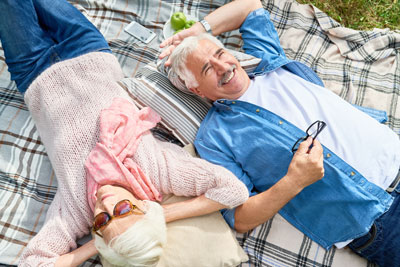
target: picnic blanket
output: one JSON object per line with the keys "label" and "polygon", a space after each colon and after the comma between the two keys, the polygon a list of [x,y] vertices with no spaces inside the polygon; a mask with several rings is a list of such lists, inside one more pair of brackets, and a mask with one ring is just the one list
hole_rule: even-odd
{"label": "picnic blanket", "polygon": [[[283,47],[288,57],[303,62],[312,68],[322,79],[326,87],[351,103],[386,111],[388,116],[387,125],[400,135],[400,105],[398,98],[400,91],[400,33],[387,30],[359,31],[344,28],[321,11],[310,5],[301,5],[293,0],[264,0],[263,5],[271,14],[271,18],[277,29]],[[0,47],[0,265],[16,265],[24,248],[31,238],[38,232],[46,217],[46,212],[57,190],[57,180],[28,110],[10,77],[4,62],[3,51]],[[140,74],[140,70],[148,64],[156,62],[159,51],[158,45],[163,39],[162,30],[165,23],[173,12],[182,11],[200,19],[216,8],[224,4],[226,0],[140,0],[134,1],[110,0],[73,0],[72,3],[103,33],[120,63],[126,76],[132,78]],[[250,261],[241,265],[243,266],[374,266],[347,249],[333,249],[326,251],[290,225],[277,214],[274,218],[246,234],[236,234],[240,244],[248,254]],[[123,31],[124,27],[134,20],[157,33],[157,37],[148,46]],[[220,40],[230,49],[240,50],[242,42],[238,30],[220,35]],[[95,266],[99,264],[99,257],[93,257],[82,266]]]}

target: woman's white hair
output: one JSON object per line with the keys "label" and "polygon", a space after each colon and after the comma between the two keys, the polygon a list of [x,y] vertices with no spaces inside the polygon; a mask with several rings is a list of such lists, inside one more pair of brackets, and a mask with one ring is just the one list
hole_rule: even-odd
{"label": "woman's white hair", "polygon": [[191,36],[186,38],[175,48],[170,56],[171,58],[171,65],[170,69],[168,73],[168,77],[172,84],[176,87],[182,91],[186,93],[192,93],[188,88],[195,88],[199,85],[193,74],[186,66],[187,60],[187,56],[194,52],[198,45],[199,41],[206,39],[210,40],[214,43],[219,47],[223,48],[224,46],[217,38],[207,33],[205,33],[195,36]]}
{"label": "woman's white hair", "polygon": [[146,201],[147,205],[147,211],[144,217],[138,221],[121,234],[115,237],[106,244],[104,239],[95,234],[95,245],[100,255],[103,266],[155,266],[158,262],[161,256],[165,244],[167,240],[165,219],[164,216],[163,209],[158,203],[151,201]]}

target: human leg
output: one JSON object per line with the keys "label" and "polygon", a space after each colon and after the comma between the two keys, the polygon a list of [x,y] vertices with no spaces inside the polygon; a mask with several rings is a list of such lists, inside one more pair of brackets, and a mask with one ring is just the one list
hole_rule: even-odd
{"label": "human leg", "polygon": [[394,197],[393,203],[388,211],[375,221],[374,226],[368,234],[355,240],[349,244],[349,247],[358,254],[377,264],[381,267],[389,267],[396,266],[400,261],[400,185],[398,185],[396,189],[390,194]]}
{"label": "human leg", "polygon": [[93,24],[77,9],[65,0],[33,0],[34,6],[38,15],[38,19],[42,27],[49,33],[53,40],[57,43],[54,48],[60,61],[65,60],[90,52],[99,51],[111,52],[107,43],[103,36]]}
{"label": "human leg", "polygon": [[79,11],[65,0],[53,1],[40,0],[36,1],[29,0],[25,1],[2,0],[0,3],[0,9],[2,13],[0,17],[0,38],[3,47],[8,69],[11,74],[11,79],[15,81],[20,92],[24,93],[35,78],[46,69],[54,63],[63,60],[69,59],[89,52],[98,51],[111,52],[107,43],[104,38],[94,25],[89,22]]}
{"label": "human leg", "polygon": [[0,3],[1,16],[0,17],[0,38],[9,72],[11,73],[11,79],[15,81],[20,92],[24,93],[31,82],[46,68],[50,65],[47,59],[51,58],[51,47],[55,44],[50,36],[40,27],[36,13],[32,1],[1,0]]}

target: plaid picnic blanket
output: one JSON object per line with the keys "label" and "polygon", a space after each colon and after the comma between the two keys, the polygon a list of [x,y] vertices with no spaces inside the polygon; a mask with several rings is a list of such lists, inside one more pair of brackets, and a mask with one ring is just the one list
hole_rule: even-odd
{"label": "plaid picnic blanket", "polygon": [[[400,34],[386,30],[378,30],[362,32],[344,28],[316,8],[308,5],[300,5],[293,0],[263,0],[263,6],[269,11],[280,36],[281,42],[288,57],[305,63],[317,72],[328,88],[351,103],[387,111],[388,117],[387,125],[400,135],[400,104],[398,100],[400,83]],[[0,265],[16,265],[24,247],[39,230],[45,219],[47,209],[52,200],[57,189],[57,181],[43,146],[22,97],[17,91],[14,83],[10,79],[4,60],[3,51],[0,46]],[[118,59],[127,77],[134,77],[140,68],[150,62],[156,61],[159,52],[158,45],[163,38],[162,31],[164,24],[175,11],[182,11],[200,19],[216,8],[224,4],[226,0],[172,0],[168,1],[154,0],[122,1],[94,0],[73,0],[72,2],[105,36]],[[282,217],[277,214],[274,218],[249,233],[237,236],[243,248],[249,255],[250,261],[242,266],[374,266],[346,249],[338,250],[334,248],[328,251],[324,250],[286,222]],[[157,38],[149,45],[145,45],[124,32],[124,27],[134,20],[157,33]],[[239,50],[242,42],[238,31],[223,34],[220,38],[227,48]],[[86,262],[83,266],[96,266],[100,260],[96,257]]]}

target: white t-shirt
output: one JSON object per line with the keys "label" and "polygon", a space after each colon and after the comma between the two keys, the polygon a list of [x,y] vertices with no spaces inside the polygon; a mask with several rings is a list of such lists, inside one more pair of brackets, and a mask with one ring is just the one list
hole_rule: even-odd
{"label": "white t-shirt", "polygon": [[[320,142],[358,171],[368,180],[384,189],[388,188],[398,173],[400,164],[400,139],[388,126],[382,124],[363,112],[357,109],[341,98],[327,89],[307,81],[283,68],[279,68],[275,71],[253,78],[248,90],[238,99],[258,105],[278,115],[304,131],[316,120],[323,120],[327,125],[317,138]],[[336,243],[339,248],[343,247],[351,241]]]}

